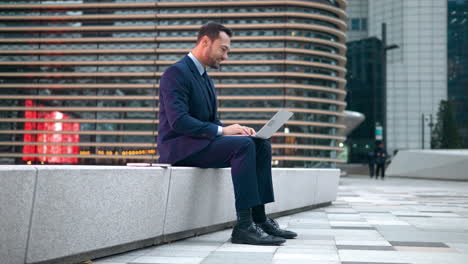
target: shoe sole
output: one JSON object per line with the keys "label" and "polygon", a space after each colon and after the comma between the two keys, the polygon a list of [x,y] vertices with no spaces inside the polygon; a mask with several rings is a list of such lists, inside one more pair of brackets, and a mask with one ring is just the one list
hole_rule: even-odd
{"label": "shoe sole", "polygon": [[265,243],[252,242],[248,241],[244,241],[233,239],[231,237],[231,243],[236,244],[242,244],[257,245],[261,245],[265,246],[272,245],[278,246],[284,243],[285,242],[269,243],[265,242]]}
{"label": "shoe sole", "polygon": [[281,236],[282,238],[289,239],[293,239],[297,237],[297,235],[293,236]]}
{"label": "shoe sole", "polygon": [[269,235],[278,237],[286,239],[293,239],[297,237],[297,234],[289,236],[287,235],[281,235],[283,236],[276,234],[266,232],[269,234]]}

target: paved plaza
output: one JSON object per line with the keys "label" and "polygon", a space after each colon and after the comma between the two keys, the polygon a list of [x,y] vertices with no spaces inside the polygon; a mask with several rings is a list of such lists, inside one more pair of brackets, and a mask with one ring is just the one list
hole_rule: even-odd
{"label": "paved plaza", "polygon": [[340,179],[338,199],[330,206],[283,217],[277,219],[282,227],[286,227],[300,234],[297,239],[289,240],[282,246],[256,246],[231,244],[229,241],[231,230],[226,230],[158,246],[147,248],[93,261],[94,264],[139,264],[160,263],[189,264],[193,263],[212,264],[328,264],[366,264],[377,263],[386,264],[397,263],[426,264],[468,264],[468,182],[443,181],[391,178],[384,180],[374,180],[361,176],[350,176]]}

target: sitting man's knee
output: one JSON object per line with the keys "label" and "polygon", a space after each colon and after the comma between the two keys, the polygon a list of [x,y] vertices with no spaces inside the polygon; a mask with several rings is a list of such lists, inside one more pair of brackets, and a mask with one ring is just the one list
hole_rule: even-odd
{"label": "sitting man's knee", "polygon": [[259,150],[260,148],[266,150],[271,150],[271,145],[270,140],[266,139],[259,139],[258,138],[257,143]]}
{"label": "sitting man's knee", "polygon": [[255,150],[255,143],[252,138],[248,137],[239,137],[240,140],[239,145],[241,149],[251,149]]}

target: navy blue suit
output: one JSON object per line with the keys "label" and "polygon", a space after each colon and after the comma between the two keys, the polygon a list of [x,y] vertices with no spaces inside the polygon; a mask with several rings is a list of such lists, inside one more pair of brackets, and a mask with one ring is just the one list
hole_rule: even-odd
{"label": "navy blue suit", "polygon": [[217,117],[216,95],[213,83],[209,77],[202,77],[195,64],[190,57],[186,56],[184,58],[168,68],[160,79],[158,143],[159,163],[169,163],[176,166],[194,166],[204,168],[216,168],[231,167],[231,171],[236,201],[236,209],[245,209],[274,201],[273,189],[271,175],[271,146],[268,140],[256,139],[245,136],[217,136],[218,126],[223,126]]}

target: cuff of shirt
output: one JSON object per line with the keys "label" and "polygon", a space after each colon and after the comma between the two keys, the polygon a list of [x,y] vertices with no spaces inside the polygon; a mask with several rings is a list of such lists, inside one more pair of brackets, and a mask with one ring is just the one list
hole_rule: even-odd
{"label": "cuff of shirt", "polygon": [[221,136],[222,134],[222,132],[223,130],[221,126],[218,126],[217,136]]}

